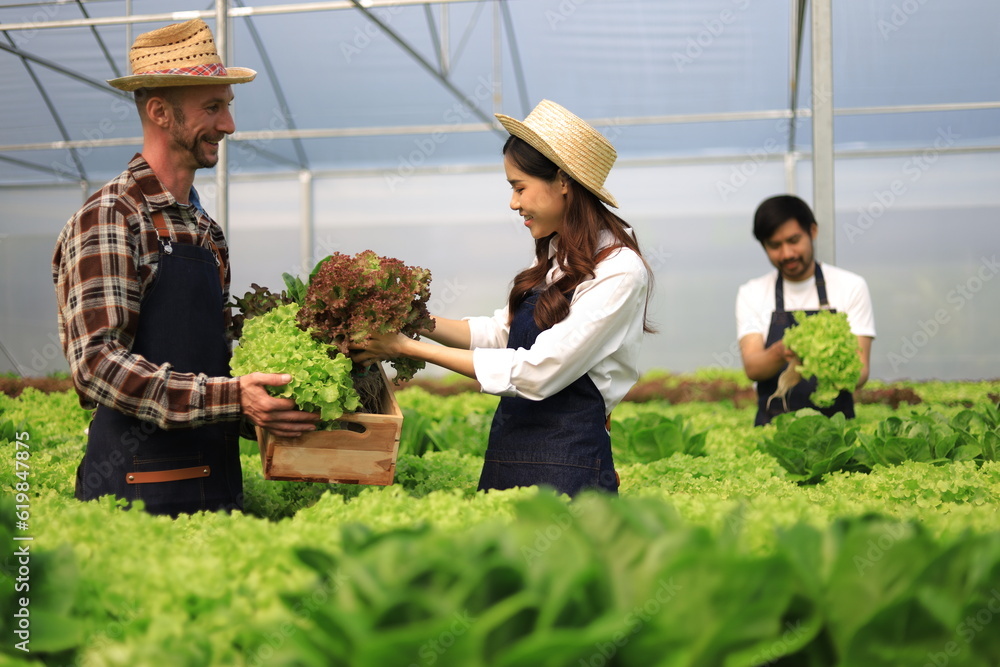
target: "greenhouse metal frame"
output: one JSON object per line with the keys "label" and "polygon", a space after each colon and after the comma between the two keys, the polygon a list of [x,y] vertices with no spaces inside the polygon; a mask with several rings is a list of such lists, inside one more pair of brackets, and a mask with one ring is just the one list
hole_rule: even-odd
{"label": "greenhouse metal frame", "polygon": [[[0,24],[9,44],[0,43],[0,48],[21,60],[26,68],[43,67],[90,85],[108,94],[131,100],[130,96],[69,66],[17,48],[8,37],[13,32],[90,26],[96,46],[105,54],[114,72],[121,72],[94,26],[126,24],[129,43],[136,25],[199,19],[214,20],[214,32],[220,53],[231,53],[230,28],[234,20],[246,20],[266,68],[273,70],[267,50],[252,26],[254,17],[329,11],[354,11],[362,13],[460,101],[464,94],[450,83],[448,75],[449,55],[446,28],[437,31],[431,6],[439,7],[441,26],[448,26],[449,4],[472,2],[486,3],[493,7],[494,60],[501,58],[501,27],[507,32],[509,49],[525,114],[523,72],[506,0],[364,0],[311,2],[282,5],[245,6],[240,0],[233,7],[228,0],[215,0],[215,9],[110,17]],[[802,159],[812,160],[814,208],[819,218],[832,219],[834,208],[834,173],[833,116],[847,115],[1000,109],[1000,102],[879,106],[838,108],[833,103],[831,0],[791,0],[790,42],[795,51],[789,54],[789,103],[787,108],[761,111],[634,116],[627,118],[589,118],[592,125],[638,125],[813,118],[812,153],[795,150],[794,124],[786,148],[765,158],[784,161],[788,192],[796,192],[795,164]],[[295,164],[264,150],[263,155],[297,175],[302,185],[301,247],[304,260],[311,258],[313,237],[312,182],[318,172],[311,170],[300,143],[311,139],[423,133],[499,131],[499,124],[480,110],[473,109],[480,121],[458,125],[330,128],[236,131],[228,142],[252,142],[264,139],[289,139],[296,143],[298,160]],[[79,149],[105,146],[142,145],[141,137],[72,141],[63,129],[63,138],[49,142],[0,146],[0,160],[34,170],[46,172],[64,182],[65,174],[10,154],[49,148],[68,151],[77,167],[82,191],[87,194],[93,185],[76,153]],[[427,11],[429,32],[437,45],[438,63],[431,63],[375,13],[381,7],[397,7],[419,5]],[[231,176],[228,169],[227,142],[222,142],[216,176],[218,195],[215,216],[224,229],[228,229],[228,186],[231,178],[274,179],[275,174]],[[811,16],[812,47],[809,56],[813,83],[812,108],[797,108],[796,101],[803,59],[802,48],[806,14]],[[836,242],[832,225],[820,230],[820,259],[834,262]],[[836,151],[836,157],[873,157],[907,154],[911,149],[880,149],[872,150]],[[730,162],[741,159],[743,155],[719,155],[708,157],[659,158],[658,163]],[[942,153],[1000,152],[1000,145],[980,146],[945,146]],[[33,77],[59,128],[63,127],[58,108],[50,101],[37,77]],[[287,118],[293,118],[276,77],[270,79]],[[75,1],[86,16],[85,2]],[[498,110],[501,100],[494,100]]]}

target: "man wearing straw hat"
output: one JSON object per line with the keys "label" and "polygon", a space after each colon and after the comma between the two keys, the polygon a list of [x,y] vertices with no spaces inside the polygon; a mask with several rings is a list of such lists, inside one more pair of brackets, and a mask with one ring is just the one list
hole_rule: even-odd
{"label": "man wearing straw hat", "polygon": [[53,261],[61,341],[82,406],[96,409],[76,481],[76,497],[85,501],[109,494],[131,501],[142,500],[149,513],[174,515],[199,511],[242,509],[242,479],[238,446],[241,417],[279,434],[294,436],[313,429],[314,415],[295,410],[293,401],[268,396],[265,386],[288,383],[288,375],[255,373],[237,378],[229,378],[228,297],[230,276],[227,244],[221,229],[206,213],[193,186],[196,169],[213,167],[218,161],[219,141],[236,130],[229,106],[234,97],[231,85],[254,80],[254,70],[223,66],[208,26],[199,19],[140,34],[130,51],[131,75],[108,81],[116,89],[133,91],[143,131],[143,150],[133,158],[124,172],[93,195],[68,222],[57,241]]}

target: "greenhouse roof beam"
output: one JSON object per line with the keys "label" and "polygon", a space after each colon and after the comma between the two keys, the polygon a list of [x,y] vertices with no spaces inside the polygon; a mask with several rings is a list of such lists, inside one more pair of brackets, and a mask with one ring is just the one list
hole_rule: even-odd
{"label": "greenhouse roof beam", "polygon": [[498,3],[501,11],[502,21],[507,35],[511,53],[511,58],[523,116],[527,117],[530,112],[530,106],[520,54],[516,39],[516,35],[508,4],[502,1]]}
{"label": "greenhouse roof beam", "polygon": [[[0,154],[0,161],[6,162],[12,164],[28,169],[52,175],[62,179],[71,180],[79,180],[71,177],[65,171],[61,171],[53,168]],[[22,187],[20,184],[13,187]]]}
{"label": "greenhouse roof beam", "polygon": [[[90,30],[110,67],[113,73],[115,78],[122,77],[121,72],[105,43],[95,26],[90,26]],[[76,0],[76,3],[85,18],[91,18],[84,5],[82,0]]]}
{"label": "greenhouse roof beam", "polygon": [[[686,155],[639,158],[621,158],[615,162],[616,168],[627,167],[690,166],[697,165],[722,165],[739,163],[747,158],[744,152],[701,156]],[[503,167],[491,164],[465,164],[467,165],[423,166],[414,168],[415,174],[466,174],[495,173]],[[836,152],[839,160],[906,157],[914,155],[914,149],[853,149]],[[359,168],[315,169],[310,172],[314,180],[348,177],[382,176],[386,170],[381,167],[357,167]],[[967,155],[1000,153],[1000,144],[960,147],[954,146],[941,148],[938,153],[942,155]],[[243,173],[230,177],[237,182],[268,181],[282,179],[290,181],[299,177],[295,172],[277,173]],[[779,152],[760,156],[763,162],[780,162],[784,157]],[[802,159],[809,160],[813,157],[809,151],[798,153]]]}
{"label": "greenhouse roof beam", "polygon": [[[746,159],[746,153],[725,153],[727,154],[666,156],[643,158],[620,158],[616,163],[616,167],[648,167],[723,164],[738,163]],[[916,149],[912,148],[848,149],[837,151],[836,155],[839,160],[904,157],[913,156]],[[451,174],[494,173],[501,167],[491,164],[454,164],[456,165],[414,167],[414,173],[427,174]],[[382,167],[310,169],[308,173],[316,180],[345,177],[382,176],[386,170]],[[276,172],[246,172],[230,175],[230,180],[238,182],[257,182],[300,179],[302,173],[291,171]],[[1000,154],[1000,144],[971,146],[946,146],[936,150],[937,154],[946,155]],[[0,154],[0,160],[42,172],[65,178],[66,174],[35,164]],[[0,191],[5,189],[46,188],[59,183],[0,183]],[[779,152],[759,157],[763,162],[778,162],[784,158]],[[803,151],[798,154],[802,160],[811,160],[811,152]]]}
{"label": "greenhouse roof beam", "polygon": [[[111,88],[103,81],[89,77],[44,58],[27,52],[12,45],[0,43],[0,50],[6,51],[71,78],[96,88],[104,92],[116,95],[124,99],[132,101],[132,96],[127,93]],[[7,32],[1,25],[0,31]]]}
{"label": "greenhouse roof beam", "polygon": [[[26,30],[33,31],[41,29],[92,26],[102,26],[162,22],[180,22],[197,18],[208,19],[215,19],[217,13],[215,9],[211,9],[110,17],[77,19],[53,21],[0,24],[0,30]],[[352,0],[338,0],[333,1],[249,7],[230,8],[228,14],[231,18],[353,9],[357,6]],[[480,0],[366,0],[365,4],[367,8],[418,6],[429,4],[443,4],[476,2]]]}
{"label": "greenhouse roof beam", "polygon": [[467,44],[482,12],[483,2],[477,2],[473,10],[473,16],[469,21],[454,51],[449,51],[450,39],[450,18],[449,7],[445,5],[441,6],[441,30],[439,31],[433,17],[433,12],[429,2],[424,7],[426,20],[432,43],[436,45],[435,52],[438,62],[438,68],[442,75],[447,76],[455,63],[457,63]]}
{"label": "greenhouse roof beam", "polygon": [[[393,41],[408,54],[435,79],[439,82],[462,103],[466,103],[467,96],[457,89],[454,84],[423,57],[405,40],[385,22],[376,16],[369,8],[362,4],[360,0],[352,0],[355,7],[374,23]],[[474,104],[468,104],[470,111],[490,126],[493,131],[505,136],[507,133],[501,133],[496,127],[492,119]]]}
{"label": "greenhouse roof beam", "polygon": [[442,26],[440,34],[434,21],[432,9],[429,4],[424,5],[424,12],[431,38],[432,43],[438,47],[435,50],[438,60],[438,66],[439,70],[442,74],[447,75],[449,68],[448,54],[446,44],[448,39],[447,30],[447,22],[444,14],[445,8],[442,8]]}
{"label": "greenhouse roof beam", "polygon": [[[277,101],[284,121],[292,131],[296,129],[295,121],[280,83],[280,78],[275,71],[270,57],[251,17],[246,17],[246,24],[252,40],[262,59],[263,64]],[[308,157],[300,138],[296,137],[292,141],[298,162],[294,165],[299,169],[308,169]],[[244,7],[242,0],[235,0],[238,6]]]}
{"label": "greenhouse roof beam", "polygon": [[[459,41],[453,53],[450,54],[449,63],[449,70],[458,61],[466,46],[471,36],[473,30],[477,24],[483,10],[484,3],[478,1],[473,10],[473,15],[466,27],[465,31]],[[443,12],[448,8],[442,7]]]}
{"label": "greenhouse roof beam", "polygon": [[[341,138],[347,137],[382,136],[415,134],[488,132],[494,125],[485,123],[458,124],[414,125],[284,130],[238,131],[229,137],[231,141],[246,141]],[[792,111],[785,109],[744,112],[731,112],[696,114],[684,114],[587,119],[591,124],[600,126],[609,125],[627,126],[785,119],[792,119]],[[938,104],[881,107],[864,107],[836,109],[834,115],[850,115],[894,113],[982,110],[1000,109],[1000,101],[995,102]],[[0,152],[81,148],[111,147],[142,144],[142,137],[128,137],[90,140],[58,141],[0,145]],[[294,166],[294,161],[274,154],[255,146],[255,150],[275,161]],[[795,117],[811,117],[810,109],[797,109]],[[880,154],[888,149],[871,149]],[[904,153],[914,148],[900,148]],[[838,156],[845,152],[837,151]]]}
{"label": "greenhouse roof beam", "polygon": [[[59,113],[51,99],[45,87],[40,80],[33,68],[30,60],[24,54],[18,54],[27,72],[50,114],[65,142],[70,139],[68,131]],[[80,180],[86,180],[86,171],[76,149],[69,149],[71,158],[77,170],[77,175]],[[10,36],[7,32],[3,32],[4,37],[10,42],[10,47],[17,51]]]}

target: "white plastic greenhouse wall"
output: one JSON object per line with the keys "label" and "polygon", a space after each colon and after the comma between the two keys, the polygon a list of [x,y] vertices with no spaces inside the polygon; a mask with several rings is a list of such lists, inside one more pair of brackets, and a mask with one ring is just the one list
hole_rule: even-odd
{"label": "white plastic greenhouse wall", "polygon": [[[534,0],[313,2],[176,0],[96,0],[76,2],[0,2],[0,370],[39,376],[67,369],[58,341],[50,261],[57,233],[87,196],[120,172],[142,143],[133,104],[103,82],[127,71],[127,47],[138,33],[199,15],[214,27],[227,14],[227,63],[257,69],[257,81],[234,87],[237,133],[228,140],[228,162],[221,176],[207,170],[196,184],[208,211],[225,224],[232,249],[234,295],[255,283],[280,288],[282,272],[303,273],[329,252],[375,251],[433,271],[433,313],[451,317],[489,313],[504,302],[511,277],[530,260],[532,242],[512,210],[499,154],[505,134],[491,123],[495,111],[522,118],[543,98],[553,99],[599,127],[619,150],[608,184],[644,247],[657,281],[649,312],[660,332],[645,341],[641,369],[740,368],[733,313],[737,286],[771,268],[750,230],[753,212],[761,199],[790,191],[815,204],[813,154],[821,168],[819,138],[832,134],[833,176],[817,182],[832,193],[833,216],[818,205],[821,258],[865,276],[872,291],[878,334],[871,353],[873,379],[979,379],[1000,377],[1000,5],[993,0],[829,0],[833,90],[813,95],[812,12],[824,2],[729,0]],[[813,100],[833,105],[833,123],[813,133]]]}

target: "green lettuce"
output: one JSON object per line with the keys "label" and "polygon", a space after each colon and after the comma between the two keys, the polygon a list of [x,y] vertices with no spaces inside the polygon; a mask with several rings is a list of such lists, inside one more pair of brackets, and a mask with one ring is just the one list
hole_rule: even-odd
{"label": "green lettuce", "polygon": [[799,483],[808,484],[818,483],[824,475],[835,471],[857,469],[854,459],[857,449],[857,427],[849,422],[841,412],[829,418],[808,407],[795,412],[778,415],[774,420],[775,430],[771,437],[765,438],[758,446],[760,450],[774,457],[789,473],[788,478]]}
{"label": "green lettuce", "polygon": [[857,338],[850,330],[846,314],[824,310],[808,317],[803,311],[796,311],[794,315],[798,325],[787,330],[784,336],[785,347],[792,349],[802,362],[796,369],[803,378],[817,377],[817,387],[811,398],[812,402],[821,408],[832,405],[842,390],[853,392],[860,378],[862,368]]}
{"label": "green lettuce", "polygon": [[635,463],[647,463],[669,457],[676,453],[684,454],[693,457],[706,456],[706,442],[708,430],[695,430],[690,423],[686,423],[683,414],[672,418],[656,413],[648,412],[621,418],[613,417],[611,435],[615,462],[624,464]]}
{"label": "green lettuce", "polygon": [[268,388],[273,396],[293,399],[298,407],[304,411],[319,412],[323,421],[331,421],[339,418],[343,413],[356,411],[360,403],[351,378],[352,363],[349,357],[337,352],[335,348],[315,340],[310,332],[300,329],[297,324],[299,305],[292,303],[276,307],[245,322],[241,340],[232,357],[231,366],[234,376],[258,372],[291,374],[292,380],[287,385]]}

